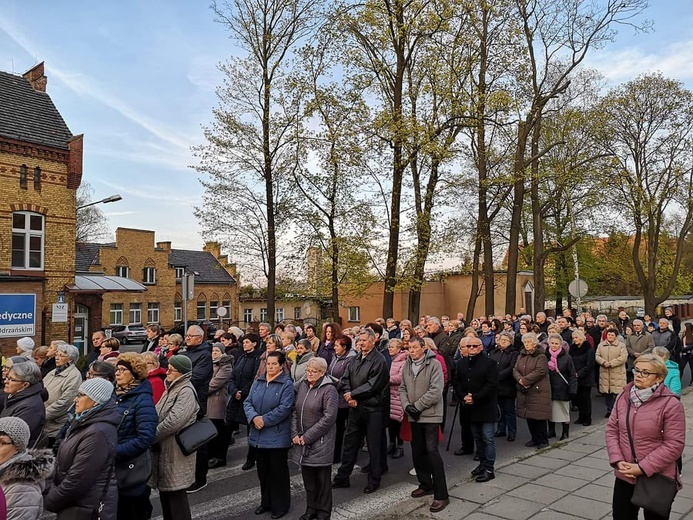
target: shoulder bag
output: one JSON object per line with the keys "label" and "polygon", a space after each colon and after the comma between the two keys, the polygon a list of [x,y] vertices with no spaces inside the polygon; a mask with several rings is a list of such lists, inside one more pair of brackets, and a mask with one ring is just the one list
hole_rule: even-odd
{"label": "shoulder bag", "polygon": [[[177,443],[184,455],[188,456],[193,454],[200,448],[208,443],[218,435],[218,431],[210,419],[205,416],[198,416],[195,422],[176,433],[175,436]],[[199,400],[193,387],[194,394],[199,406]]]}
{"label": "shoulder bag", "polygon": [[110,465],[108,475],[99,501],[98,508],[94,509],[91,516],[92,520],[102,520],[102,513],[104,508],[110,482],[113,474],[114,466]]}
{"label": "shoulder bag", "polygon": [[[636,478],[635,488],[631,500],[632,504],[665,518],[669,517],[674,499],[678,491],[678,481],[667,477],[658,473],[648,476],[644,474]],[[627,395],[624,397],[628,399],[626,418],[626,424],[628,437],[634,462],[638,463],[638,459],[635,452],[634,444],[630,426],[630,418],[631,402]],[[679,470],[681,459],[677,460],[677,473]]]}
{"label": "shoulder bag", "polygon": [[[148,480],[152,471],[152,460],[150,448],[142,453],[129,460],[120,461],[115,463],[115,468],[116,478],[119,490],[131,489],[145,484]],[[128,416],[135,403],[133,402],[130,406],[124,413],[119,424],[118,431],[127,415]]]}

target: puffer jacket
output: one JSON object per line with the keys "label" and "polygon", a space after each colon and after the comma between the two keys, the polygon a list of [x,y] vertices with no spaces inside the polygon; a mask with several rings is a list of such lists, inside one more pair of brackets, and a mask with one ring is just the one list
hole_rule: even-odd
{"label": "puffer jacket", "polygon": [[233,369],[233,357],[224,354],[217,360],[213,362],[213,375],[209,385],[209,391],[207,401],[207,416],[211,419],[216,419],[221,420],[225,419],[228,400],[228,392],[229,382]]}
{"label": "puffer jacket", "polygon": [[[366,412],[384,412],[389,406],[389,370],[383,355],[375,348],[365,357],[359,354],[350,361],[339,383],[345,394],[350,392],[353,399],[357,401],[359,407]],[[389,413],[385,418],[389,417]]]}
{"label": "puffer jacket", "polygon": [[[577,376],[573,361],[566,349],[562,348],[557,358],[557,363],[558,373],[549,369],[549,379],[551,387],[551,396],[552,400],[561,401],[570,401],[572,396],[577,395]],[[547,367],[550,354],[547,350]]]}
{"label": "puffer jacket", "polygon": [[43,498],[42,494],[46,479],[51,475],[54,465],[54,456],[50,450],[29,450],[28,452],[18,453],[0,466],[0,487],[4,492],[6,498],[8,511],[6,520],[38,520],[43,515]]}
{"label": "puffer jacket", "polygon": [[[239,424],[247,424],[247,420],[243,406],[243,401],[247,398],[259,367],[260,352],[257,348],[250,352],[244,352],[235,362],[229,384],[229,393],[230,399],[227,407],[226,416],[227,422],[235,422]],[[235,396],[237,392],[241,392],[241,399],[237,400]]]}
{"label": "puffer jacket", "polygon": [[312,388],[306,379],[300,383],[296,397],[296,404],[292,414],[291,437],[302,436],[305,442],[303,446],[296,445],[293,450],[300,465],[313,467],[326,466],[332,466],[336,436],[336,424],[339,398],[336,388],[337,381],[329,375],[325,375]]}
{"label": "puffer jacket", "polygon": [[55,437],[67,419],[67,414],[78,392],[78,389],[82,382],[82,376],[78,368],[73,364],[58,374],[56,373],[56,369],[50,372],[46,377],[43,382],[49,396],[45,403],[45,416],[46,420],[44,425],[43,434],[47,437]]}
{"label": "puffer jacket", "polygon": [[45,391],[44,384],[40,382],[12,395],[7,394],[5,398],[5,404],[0,415],[0,417],[15,417],[23,419],[29,426],[31,434],[28,446],[32,447],[40,437],[45,421],[46,410],[44,405]]}
{"label": "puffer jacket", "polygon": [[[518,417],[539,420],[550,420],[551,412],[551,388],[548,373],[548,363],[543,349],[538,345],[532,353],[527,352],[525,348],[521,350],[513,371],[513,375],[518,384],[518,391],[516,407]],[[521,387],[519,384],[520,378],[528,388]]]}
{"label": "puffer jacket", "polygon": [[514,350],[509,346],[504,350],[496,346],[489,356],[489,357],[496,362],[498,370],[498,398],[515,398],[517,393],[516,384],[513,374],[513,369],[518,357],[518,352]]}
{"label": "puffer jacket", "polygon": [[296,362],[291,365],[290,369],[290,373],[291,377],[294,382],[294,388],[297,390],[301,382],[305,380],[306,376],[306,370],[308,361],[314,357],[312,352],[309,351],[299,358],[296,358]]}
{"label": "puffer jacket", "polygon": [[[625,344],[617,340],[616,344],[611,344],[605,341],[599,344],[596,350],[595,359],[596,363],[600,365],[599,378],[599,391],[603,393],[618,394],[626,384],[626,363],[628,356]],[[607,361],[613,366],[604,368],[603,364]]]}
{"label": "puffer jacket", "polygon": [[399,389],[402,378],[402,373],[407,357],[407,351],[402,350],[392,359],[392,363],[390,367],[390,377],[389,381],[390,387],[390,419],[400,422],[403,422],[404,413],[399,396]]}
{"label": "puffer jacket", "polygon": [[65,438],[58,449],[52,486],[45,497],[45,508],[49,511],[57,513],[57,520],[90,519],[93,512],[97,509],[106,489],[101,520],[116,520],[118,494],[115,473],[112,469],[115,458],[117,442],[117,429],[120,419],[115,402],[112,398],[105,405],[81,418],[73,420]]}
{"label": "puffer jacket", "polygon": [[341,379],[348,365],[357,355],[356,351],[350,348],[344,355],[340,357],[335,354],[329,367],[327,373],[338,381],[337,386],[339,397],[338,404],[339,408],[349,408],[348,404],[343,397],[344,391],[341,383]]}
{"label": "puffer jacket", "polygon": [[[675,462],[682,454],[685,446],[686,432],[685,410],[678,397],[662,384],[646,402],[636,408],[631,402],[629,418],[635,451],[638,458],[638,464],[647,476],[658,473],[672,479],[676,478],[680,481]],[[633,383],[629,383],[617,398],[606,428],[605,439],[610,464],[615,467],[619,461],[634,462],[629,441],[626,425],[626,419],[630,397],[630,393]],[[632,480],[626,478],[615,469],[615,476],[632,484]]]}
{"label": "puffer jacket", "polygon": [[594,386],[595,360],[595,351],[591,346],[587,340],[578,345],[572,343],[569,352],[573,360],[574,365],[578,380],[578,386],[589,387]]}
{"label": "puffer jacket", "polygon": [[[248,398],[244,401],[243,405],[248,422],[251,426],[248,442],[249,446],[256,448],[289,448],[291,444],[291,414],[294,404],[295,394],[292,380],[285,372],[281,372],[274,380],[268,382],[266,375],[259,378],[253,383]],[[259,430],[252,426],[252,419],[261,415],[265,426]]]}
{"label": "puffer jacket", "polygon": [[444,386],[442,369],[440,364],[437,360],[433,351],[426,349],[424,364],[419,373],[415,376],[412,367],[413,362],[411,357],[407,357],[402,373],[402,380],[399,391],[399,398],[402,408],[406,410],[407,405],[414,405],[421,413],[418,421],[414,421],[412,417],[408,415],[409,422],[431,423],[435,424],[442,423],[444,410],[443,398],[442,394]]}
{"label": "puffer jacket", "polygon": [[191,486],[195,480],[195,471],[196,457],[194,453],[188,456],[183,454],[175,438],[176,433],[195,422],[199,407],[194,387],[191,383],[191,373],[183,375],[171,383],[157,405],[156,409],[159,419],[156,430],[155,445],[153,449],[152,474],[149,480],[149,486],[162,491],[175,491],[185,489]]}
{"label": "puffer jacket", "polygon": [[680,375],[679,367],[677,363],[671,360],[667,360],[665,363],[667,368],[667,375],[665,379],[663,384],[668,388],[675,394],[680,396],[682,391],[682,387]]}

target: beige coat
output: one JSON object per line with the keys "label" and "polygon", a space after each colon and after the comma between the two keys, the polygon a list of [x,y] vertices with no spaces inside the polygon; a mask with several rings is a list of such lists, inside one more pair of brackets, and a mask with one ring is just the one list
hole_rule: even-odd
{"label": "beige coat", "polygon": [[634,366],[635,355],[636,353],[640,355],[650,353],[655,346],[653,337],[649,332],[645,332],[641,335],[637,335],[634,333],[626,337],[626,347],[629,356],[627,366],[628,369],[632,369]]}
{"label": "beige coat", "polygon": [[[605,341],[599,344],[596,351],[595,360],[600,367],[599,382],[599,389],[600,393],[619,394],[626,384],[626,362],[628,358],[627,348],[623,342],[617,340],[615,344],[610,344]],[[603,367],[604,363],[608,361],[611,367]]]}
{"label": "beige coat", "polygon": [[49,398],[44,404],[46,408],[46,419],[43,431],[43,436],[48,437],[56,437],[60,430],[67,420],[67,414],[77,395],[79,387],[82,382],[82,377],[78,368],[73,364],[59,374],[55,374],[57,369],[50,371],[43,380],[44,386],[48,392]]}
{"label": "beige coat", "polygon": [[153,451],[153,459],[152,472],[148,485],[161,491],[175,491],[185,489],[191,486],[195,480],[195,473],[196,455],[185,456],[180,449],[175,438],[176,433],[187,426],[195,422],[199,407],[194,389],[190,381],[192,374],[185,374],[173,382],[164,393],[156,406],[157,413],[159,417]]}

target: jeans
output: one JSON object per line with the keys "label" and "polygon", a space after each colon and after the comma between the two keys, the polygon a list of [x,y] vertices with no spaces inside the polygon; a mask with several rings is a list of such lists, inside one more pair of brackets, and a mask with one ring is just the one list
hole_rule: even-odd
{"label": "jeans", "polygon": [[495,442],[495,423],[491,422],[482,423],[478,422],[471,422],[471,429],[476,445],[476,451],[480,458],[480,466],[484,469],[492,473],[494,470],[494,466],[496,457]]}
{"label": "jeans", "polygon": [[425,423],[411,422],[412,440],[411,444],[412,450],[412,457],[420,488],[427,490],[434,489],[434,500],[447,500],[448,494],[444,465],[438,449],[440,423]]}
{"label": "jeans", "polygon": [[498,405],[500,409],[500,418],[497,425],[497,430],[501,432],[505,433],[509,436],[516,437],[517,425],[515,401],[515,397],[498,397]]}
{"label": "jeans", "polygon": [[[635,506],[630,502],[635,488],[635,486],[616,477],[615,481],[612,499],[612,514],[613,520],[638,520],[639,507]],[[643,511],[645,520],[668,520],[668,517],[663,517],[645,509]]]}

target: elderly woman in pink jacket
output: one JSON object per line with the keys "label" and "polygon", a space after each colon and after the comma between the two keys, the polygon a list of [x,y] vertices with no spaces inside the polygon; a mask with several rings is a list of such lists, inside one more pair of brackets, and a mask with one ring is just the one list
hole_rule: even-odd
{"label": "elderly woman in pink jacket", "polygon": [[677,462],[684,450],[686,429],[684,409],[678,397],[662,384],[667,373],[667,367],[661,359],[651,354],[644,354],[635,359],[634,382],[627,385],[617,398],[606,429],[606,444],[610,463],[615,469],[615,481],[612,504],[614,520],[637,520],[640,507],[643,507],[645,520],[669,519],[669,514],[659,514],[648,508],[648,504],[635,504],[631,502],[635,489],[636,479],[643,475],[650,477],[656,473],[675,481],[681,487]]}
{"label": "elderly woman in pink jacket", "polygon": [[402,372],[407,356],[407,350],[403,350],[403,343],[401,339],[394,338],[389,340],[388,347],[389,354],[391,358],[390,375],[390,417],[388,427],[390,442],[387,452],[393,459],[400,458],[404,455],[403,442],[400,437],[400,432],[404,414],[399,395],[399,390],[402,380]]}

